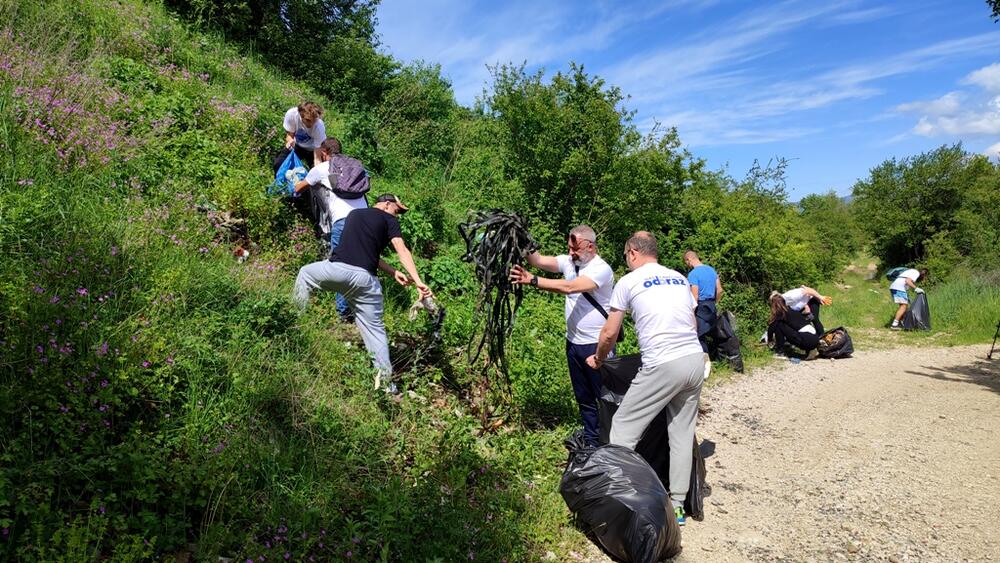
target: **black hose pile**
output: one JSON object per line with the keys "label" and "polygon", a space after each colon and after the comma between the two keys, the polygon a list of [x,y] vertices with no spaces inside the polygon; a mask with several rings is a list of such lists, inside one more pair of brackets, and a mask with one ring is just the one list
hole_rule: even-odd
{"label": "black hose pile", "polygon": [[509,390],[509,375],[506,354],[506,344],[512,332],[516,313],[523,299],[523,287],[510,281],[509,272],[513,265],[523,264],[526,256],[540,248],[528,231],[528,221],[516,214],[494,209],[487,212],[474,212],[467,223],[460,224],[458,229],[466,244],[467,251],[461,260],[474,263],[476,276],[480,284],[475,316],[478,326],[471,336],[468,352],[470,363],[475,364],[485,347],[488,366],[495,366],[503,374],[506,385]]}

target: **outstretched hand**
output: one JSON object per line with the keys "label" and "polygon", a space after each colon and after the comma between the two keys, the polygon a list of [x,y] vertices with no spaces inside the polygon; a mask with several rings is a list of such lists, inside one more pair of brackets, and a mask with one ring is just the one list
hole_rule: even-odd
{"label": "outstretched hand", "polygon": [[832,298],[828,296],[823,296],[820,301],[824,305],[830,305],[832,302]]}
{"label": "outstretched hand", "polygon": [[517,284],[528,284],[531,282],[532,276],[523,266],[515,265],[510,270],[509,278],[512,283]]}
{"label": "outstretched hand", "polygon": [[433,292],[431,290],[427,285],[422,282],[418,282],[415,284],[419,292],[421,300],[433,296]]}
{"label": "outstretched hand", "polygon": [[405,287],[409,285],[411,281],[406,273],[400,270],[396,270],[393,274],[396,281],[401,285]]}

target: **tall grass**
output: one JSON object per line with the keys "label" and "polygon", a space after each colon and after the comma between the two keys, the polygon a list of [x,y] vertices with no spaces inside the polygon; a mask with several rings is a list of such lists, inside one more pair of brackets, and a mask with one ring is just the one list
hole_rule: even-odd
{"label": "tall grass", "polygon": [[[834,304],[823,308],[822,320],[827,329],[845,325],[854,336],[854,340],[864,346],[884,347],[902,344],[960,345],[987,342],[992,339],[1000,316],[1000,287],[996,273],[981,272],[959,269],[951,273],[948,280],[936,282],[932,278],[929,283],[917,283],[926,290],[933,331],[889,332],[888,327],[898,306],[893,303],[888,290],[889,282],[881,274],[870,280],[865,279],[865,273],[854,271],[843,272],[835,282],[820,284],[817,290],[833,298]],[[857,262],[867,263],[863,258]]]}

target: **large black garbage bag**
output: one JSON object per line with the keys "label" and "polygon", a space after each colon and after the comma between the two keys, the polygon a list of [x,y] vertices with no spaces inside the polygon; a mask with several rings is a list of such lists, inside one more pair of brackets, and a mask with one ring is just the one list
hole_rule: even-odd
{"label": "large black garbage bag", "polygon": [[736,329],[736,322],[734,314],[730,311],[724,311],[718,318],[715,336],[719,355],[723,356],[729,363],[730,367],[735,371],[741,373],[744,371],[744,364],[740,348],[740,341]]}
{"label": "large black garbage bag", "polygon": [[653,469],[633,450],[618,445],[586,446],[581,430],[565,441],[570,456],[560,484],[560,492],[569,508],[610,554],[626,562],[657,562],[674,556],[681,551],[681,532],[672,511],[668,494]]}
{"label": "large black garbage bag", "polygon": [[[604,384],[598,402],[598,412],[600,432],[599,441],[603,444],[608,444],[613,417],[641,364],[640,355],[629,355],[612,358],[605,361],[600,370]],[[667,413],[665,408],[653,419],[634,450],[641,455],[656,473],[665,488],[669,489],[669,444],[667,430]],[[704,519],[704,497],[710,495],[711,488],[706,484],[707,471],[696,436],[693,442],[693,459],[689,488],[684,505],[685,515],[699,521]],[[616,392],[611,389],[612,385],[621,392]]]}
{"label": "large black garbage bag", "polygon": [[824,333],[819,339],[817,349],[819,356],[823,358],[834,359],[850,357],[854,351],[852,340],[847,331],[844,327],[838,327]]}
{"label": "large black garbage bag", "polygon": [[931,330],[931,324],[928,302],[925,293],[917,293],[915,298],[909,307],[902,320],[902,326],[904,330]]}

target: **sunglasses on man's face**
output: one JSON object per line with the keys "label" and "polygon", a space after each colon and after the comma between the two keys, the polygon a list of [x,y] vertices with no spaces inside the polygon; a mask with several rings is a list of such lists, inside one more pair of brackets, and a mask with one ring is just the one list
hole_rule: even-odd
{"label": "sunglasses on man's face", "polygon": [[570,246],[575,249],[581,248],[585,243],[589,243],[593,244],[594,241],[580,237],[578,237],[574,234],[570,234],[569,239]]}

